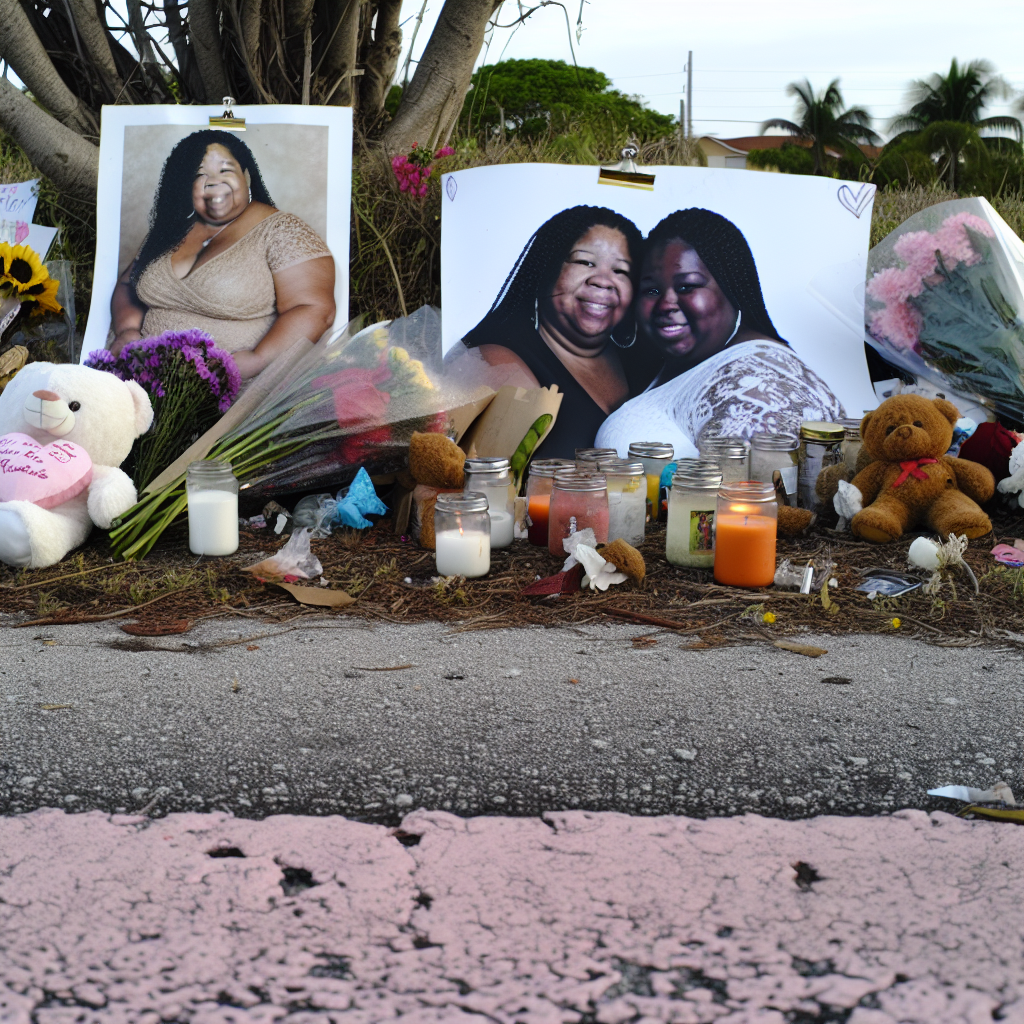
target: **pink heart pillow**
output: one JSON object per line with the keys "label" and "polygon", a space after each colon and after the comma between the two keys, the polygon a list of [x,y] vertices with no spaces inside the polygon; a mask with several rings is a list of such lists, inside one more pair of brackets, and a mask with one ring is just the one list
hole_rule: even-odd
{"label": "pink heart pillow", "polygon": [[0,501],[25,500],[47,509],[52,509],[75,497],[88,487],[92,479],[93,467],[88,451],[72,442],[56,441],[44,447],[27,434],[12,433],[0,437]]}

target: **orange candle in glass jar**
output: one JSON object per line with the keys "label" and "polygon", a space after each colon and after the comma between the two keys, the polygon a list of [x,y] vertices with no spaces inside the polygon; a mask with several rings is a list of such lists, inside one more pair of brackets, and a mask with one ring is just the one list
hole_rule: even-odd
{"label": "orange candle in glass jar", "polygon": [[716,581],[726,585],[750,588],[769,586],[774,582],[776,553],[777,509],[772,485],[755,482],[738,482],[723,486],[719,492],[715,523],[714,576]]}

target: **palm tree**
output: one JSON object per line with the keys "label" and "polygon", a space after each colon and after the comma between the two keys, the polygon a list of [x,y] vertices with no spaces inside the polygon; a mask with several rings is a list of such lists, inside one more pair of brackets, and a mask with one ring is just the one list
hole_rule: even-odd
{"label": "palm tree", "polygon": [[871,118],[867,111],[859,107],[844,109],[844,102],[839,87],[839,79],[834,79],[822,93],[816,94],[807,79],[802,83],[791,83],[787,88],[787,94],[797,97],[796,122],[778,118],[765,121],[761,127],[762,135],[768,128],[780,128],[809,143],[814,157],[814,175],[825,175],[826,147],[848,150],[855,148],[857,142],[875,143],[880,138],[870,127]]}
{"label": "palm tree", "polygon": [[892,119],[891,129],[903,134],[919,132],[931,125],[941,122],[957,122],[971,126],[978,130],[993,129],[1011,132],[1019,142],[1024,134],[1024,127],[1018,118],[1011,116],[982,117],[983,110],[994,100],[1010,97],[1012,91],[1005,80],[995,74],[991,64],[983,60],[976,60],[962,66],[953,57],[948,75],[934,74],[927,80],[917,80],[911,84],[908,99],[913,102],[907,112]]}

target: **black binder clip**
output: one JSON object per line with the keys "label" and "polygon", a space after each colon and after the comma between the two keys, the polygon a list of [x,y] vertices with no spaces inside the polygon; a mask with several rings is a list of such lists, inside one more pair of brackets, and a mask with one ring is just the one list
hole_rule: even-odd
{"label": "black binder clip", "polygon": [[613,168],[600,168],[598,183],[650,191],[654,190],[655,175],[639,172],[634,161],[639,151],[635,145],[629,144],[621,150],[621,162]]}
{"label": "black binder clip", "polygon": [[209,127],[218,128],[239,132],[246,131],[245,117],[236,117],[232,110],[234,98],[226,95],[223,99],[225,109],[222,116],[209,116]]}

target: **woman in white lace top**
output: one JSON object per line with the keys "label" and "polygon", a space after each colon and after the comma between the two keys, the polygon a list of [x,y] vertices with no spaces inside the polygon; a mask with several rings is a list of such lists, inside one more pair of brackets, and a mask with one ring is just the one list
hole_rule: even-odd
{"label": "woman in white lace top", "polygon": [[796,356],[774,327],[766,309],[753,256],[741,231],[729,220],[711,211],[689,208],[669,215],[654,228],[647,240],[635,308],[638,336],[665,356],[664,364],[649,388],[604,420],[594,444],[615,448],[624,456],[631,441],[655,439],[674,443],[677,458],[695,457],[702,435],[749,435],[759,432],[797,432],[802,420],[831,420],[845,415],[841,404],[825,383]]}

